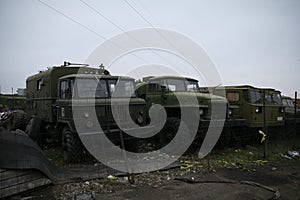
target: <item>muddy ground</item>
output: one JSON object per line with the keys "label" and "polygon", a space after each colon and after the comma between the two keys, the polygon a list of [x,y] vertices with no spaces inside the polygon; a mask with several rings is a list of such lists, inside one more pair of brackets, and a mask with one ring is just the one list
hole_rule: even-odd
{"label": "muddy ground", "polygon": [[[300,199],[300,157],[288,158],[283,156],[288,155],[286,150],[290,147],[282,144],[277,144],[273,147],[269,147],[268,156],[263,161],[262,156],[261,146],[241,148],[236,148],[223,150],[213,153],[203,160],[194,155],[183,156],[179,161],[183,167],[179,167],[163,171],[134,175],[134,183],[130,184],[127,177],[113,177],[79,182],[60,185],[52,185],[24,194],[13,197],[12,199],[113,199],[117,200],[126,199],[130,200],[141,199],[277,199],[295,200]],[[81,167],[90,167],[90,165],[84,165]]]}

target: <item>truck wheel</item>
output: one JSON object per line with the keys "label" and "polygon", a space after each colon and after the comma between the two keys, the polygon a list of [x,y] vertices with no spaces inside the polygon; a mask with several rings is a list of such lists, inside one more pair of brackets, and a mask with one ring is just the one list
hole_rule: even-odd
{"label": "truck wheel", "polygon": [[83,152],[83,148],[81,143],[79,137],[72,132],[68,127],[64,127],[62,131],[63,138],[64,160],[65,162],[69,163],[73,163],[80,162],[82,157]]}
{"label": "truck wheel", "polygon": [[228,129],[223,129],[219,138],[216,144],[216,148],[217,147],[221,149],[224,149],[229,147],[231,143],[232,139],[232,132],[233,132],[232,130],[227,128]]}
{"label": "truck wheel", "polygon": [[40,131],[41,123],[41,119],[34,117],[32,118],[31,118],[28,124],[27,124],[25,132],[32,140],[37,141],[40,139]]}
{"label": "truck wheel", "polygon": [[172,117],[167,119],[166,123],[163,128],[160,132],[160,145],[163,146],[167,145],[176,135],[178,131],[180,124],[181,123],[184,123],[182,126],[184,132],[189,132],[189,130],[184,122],[179,120],[180,119],[174,118]]}

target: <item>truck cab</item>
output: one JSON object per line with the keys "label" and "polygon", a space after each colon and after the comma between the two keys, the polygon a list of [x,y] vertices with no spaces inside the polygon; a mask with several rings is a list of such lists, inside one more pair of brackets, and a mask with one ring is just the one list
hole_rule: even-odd
{"label": "truck cab", "polygon": [[[154,104],[160,104],[166,109],[167,113],[167,117],[174,117],[180,119],[181,113],[181,109],[190,109],[190,115],[199,115],[201,124],[198,128],[204,128],[208,126],[207,121],[211,120],[211,111],[210,107],[212,99],[218,102],[223,103],[227,103],[226,99],[218,96],[203,93],[199,93],[199,88],[198,81],[194,79],[185,77],[169,76],[160,76],[156,77],[146,77],[143,79],[143,83],[139,83],[137,86],[137,92],[139,97],[146,100],[147,110]],[[178,97],[184,97],[185,101],[184,105],[180,105]],[[197,102],[189,102],[189,97],[190,99],[194,96],[197,100]]]}
{"label": "truck cab", "polygon": [[[246,119],[246,123],[247,127],[252,128],[259,128],[263,127],[263,101],[265,101],[265,107],[267,123],[268,126],[284,126],[284,106],[283,108],[280,92],[276,90],[268,88],[257,88],[252,86],[244,85],[239,86],[225,86],[227,100],[229,101],[230,106],[234,108],[230,111],[233,118],[239,118]],[[262,98],[265,97],[265,100]]]}

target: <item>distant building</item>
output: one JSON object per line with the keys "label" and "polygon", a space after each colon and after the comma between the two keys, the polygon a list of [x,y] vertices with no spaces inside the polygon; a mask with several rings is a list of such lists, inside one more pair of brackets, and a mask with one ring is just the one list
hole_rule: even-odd
{"label": "distant building", "polygon": [[20,96],[26,96],[26,89],[24,88],[18,88],[17,90],[17,94]]}

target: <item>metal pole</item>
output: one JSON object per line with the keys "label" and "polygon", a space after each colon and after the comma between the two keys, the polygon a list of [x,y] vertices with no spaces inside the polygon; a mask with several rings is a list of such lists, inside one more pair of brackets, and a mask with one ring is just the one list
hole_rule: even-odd
{"label": "metal pole", "polygon": [[266,143],[268,139],[267,127],[266,120],[266,112],[265,97],[265,91],[263,91],[263,131],[266,135],[267,133],[267,138],[264,142],[263,140],[263,158],[266,159]]}
{"label": "metal pole", "polygon": [[12,108],[10,108],[10,110],[15,108],[15,100],[13,92],[13,87],[11,88],[12,92]]}
{"label": "metal pole", "polygon": [[297,91],[295,91],[295,113],[296,115],[297,107],[296,109],[297,103]]}
{"label": "metal pole", "polygon": [[[134,176],[129,170],[128,160],[126,154],[125,146],[124,142],[123,133],[121,129],[119,129],[119,134],[121,142],[121,144],[123,155],[124,160],[126,169],[127,171],[128,182],[131,184],[134,184]],[[119,117],[120,115],[119,110],[117,110],[117,116]]]}
{"label": "metal pole", "polygon": [[295,91],[294,107],[294,136],[293,145],[293,149],[297,148],[296,147],[296,142],[297,126],[297,117],[296,119],[297,115],[297,91]]}

